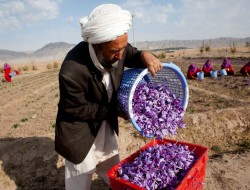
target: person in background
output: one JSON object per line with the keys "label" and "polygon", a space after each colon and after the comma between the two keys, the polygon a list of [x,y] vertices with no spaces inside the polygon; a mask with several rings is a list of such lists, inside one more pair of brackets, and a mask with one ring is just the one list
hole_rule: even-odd
{"label": "person in background", "polygon": [[132,24],[132,17],[131,13],[114,4],[102,4],[94,9],[89,16],[80,19],[81,33],[83,40],[68,52],[61,66],[59,74],[59,86],[60,96],[56,120],[55,139],[55,151],[65,158],[65,184],[66,190],[90,190],[93,173],[96,173],[109,185],[109,178],[105,175],[111,167],[120,162],[116,137],[118,134],[118,116],[119,112],[117,102],[117,93],[125,67],[132,68],[148,68],[153,76],[162,68],[162,64],[152,53],[144,51],[140,51],[128,43],[128,32]]}
{"label": "person in background", "polygon": [[6,82],[11,82],[11,78],[10,74],[11,72],[11,68],[8,63],[5,63],[4,66],[4,75]]}
{"label": "person in background", "polygon": [[188,79],[197,79],[197,73],[202,71],[201,70],[201,69],[196,66],[195,64],[191,64],[188,69],[187,76]]}
{"label": "person in background", "polygon": [[204,64],[202,68],[202,70],[204,73],[204,77],[212,76],[211,75],[210,73],[213,69],[213,67],[210,59],[208,59]]}
{"label": "person in background", "polygon": [[232,65],[229,59],[227,58],[226,57],[223,61],[222,66],[221,64],[221,69],[227,70],[226,71],[228,76],[229,75],[234,75],[235,71],[233,70]]}
{"label": "person in background", "polygon": [[16,75],[19,75],[21,73],[17,70],[12,71],[15,72]]}
{"label": "person in background", "polygon": [[9,76],[12,78],[17,75],[21,73],[17,70],[13,70],[15,71],[9,73]]}
{"label": "person in background", "polygon": [[244,76],[250,76],[250,61],[244,65],[240,70],[240,73]]}

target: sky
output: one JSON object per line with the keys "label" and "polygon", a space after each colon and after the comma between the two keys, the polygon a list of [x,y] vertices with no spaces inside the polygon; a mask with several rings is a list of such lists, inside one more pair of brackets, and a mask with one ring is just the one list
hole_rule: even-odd
{"label": "sky", "polygon": [[129,32],[129,42],[133,44],[137,42],[149,41],[172,40],[189,40],[210,39],[224,37],[230,37],[241,38],[250,37],[250,0],[117,0],[115,1],[95,0],[5,0],[0,0],[0,49],[15,51],[36,51],[49,43],[62,42],[76,44],[82,41],[79,19],[90,14],[93,9],[100,4],[109,3],[117,4],[123,8],[131,12],[133,16],[133,25]]}

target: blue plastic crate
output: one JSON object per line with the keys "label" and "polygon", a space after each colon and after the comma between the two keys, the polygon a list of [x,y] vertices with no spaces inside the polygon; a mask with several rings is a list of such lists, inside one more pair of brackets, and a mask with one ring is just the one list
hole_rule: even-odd
{"label": "blue plastic crate", "polygon": [[185,77],[181,70],[178,66],[173,63],[162,63],[163,67],[162,70],[158,71],[155,77],[154,77],[149,73],[148,69],[129,69],[125,70],[122,79],[120,88],[118,92],[118,102],[120,110],[129,117],[132,123],[136,129],[140,132],[141,130],[140,126],[135,122],[134,117],[132,105],[133,96],[136,88],[139,83],[151,82],[154,84],[166,84],[168,90],[178,98],[182,99],[182,105],[185,110],[188,104],[189,92],[187,82]]}

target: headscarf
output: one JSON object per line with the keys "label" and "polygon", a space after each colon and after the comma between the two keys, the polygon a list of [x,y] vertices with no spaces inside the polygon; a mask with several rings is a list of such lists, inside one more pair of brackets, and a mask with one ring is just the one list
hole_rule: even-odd
{"label": "headscarf", "polygon": [[195,72],[197,70],[197,66],[195,64],[191,64],[189,67],[188,72]]}
{"label": "headscarf", "polygon": [[84,17],[80,20],[81,30],[81,34],[83,38],[83,40],[88,42],[92,44],[99,44],[105,42],[111,41],[124,34],[128,32],[132,25],[132,17],[131,13],[114,4],[102,4],[94,9],[90,14],[89,16]]}
{"label": "headscarf", "polygon": [[245,67],[250,67],[250,60],[249,62],[245,64]]}
{"label": "headscarf", "polygon": [[9,67],[8,63],[5,63],[4,65],[4,69],[10,69],[10,65]]}
{"label": "headscarf", "polygon": [[222,69],[227,68],[229,68],[231,65],[230,60],[227,58],[226,57],[223,61],[222,65],[221,66]]}
{"label": "headscarf", "polygon": [[212,69],[210,70],[214,69],[212,67],[211,61],[212,60],[208,59],[203,66],[203,69]]}

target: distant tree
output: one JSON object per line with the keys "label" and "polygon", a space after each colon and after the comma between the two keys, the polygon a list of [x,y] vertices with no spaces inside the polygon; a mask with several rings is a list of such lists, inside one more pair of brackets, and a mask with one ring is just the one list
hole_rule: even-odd
{"label": "distant tree", "polygon": [[246,42],[246,48],[247,46],[250,51],[250,42]]}
{"label": "distant tree", "polygon": [[236,43],[234,42],[230,45],[230,50],[232,54],[233,52],[233,55],[236,51]]}
{"label": "distant tree", "polygon": [[205,51],[208,52],[211,50],[210,46],[207,44],[205,44]]}
{"label": "distant tree", "polygon": [[32,70],[38,70],[37,66],[34,64],[32,66]]}
{"label": "distant tree", "polygon": [[161,52],[158,56],[158,58],[162,59],[166,58],[166,53],[165,52]]}
{"label": "distant tree", "polygon": [[202,54],[204,52],[205,48],[205,43],[203,42],[201,47],[200,48],[200,53]]}
{"label": "distant tree", "polygon": [[59,68],[59,63],[58,62],[54,62],[53,65],[54,70],[55,68]]}
{"label": "distant tree", "polygon": [[52,69],[53,68],[52,64],[47,64],[47,69]]}
{"label": "distant tree", "polygon": [[24,65],[22,70],[24,71],[28,71],[29,69],[29,68],[26,64],[25,67]]}

